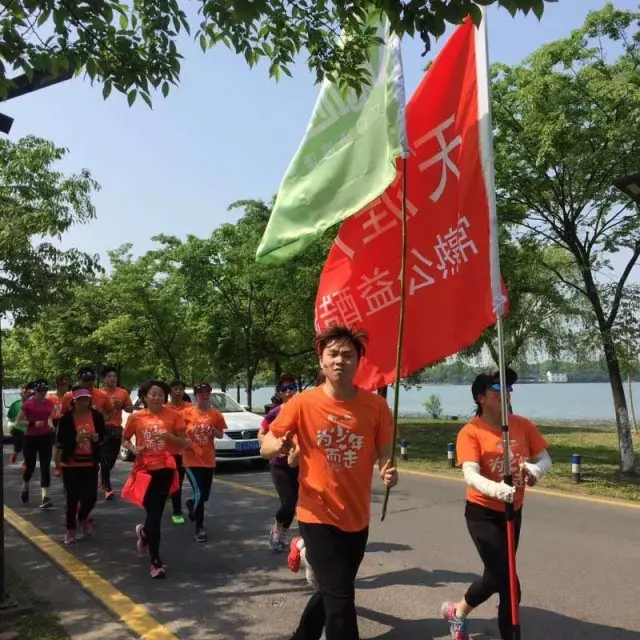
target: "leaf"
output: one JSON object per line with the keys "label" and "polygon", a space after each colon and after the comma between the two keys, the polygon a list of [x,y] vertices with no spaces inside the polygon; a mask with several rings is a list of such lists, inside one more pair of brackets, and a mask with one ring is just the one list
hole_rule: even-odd
{"label": "leaf", "polygon": [[207,39],[205,35],[206,34],[201,34],[199,38],[199,43],[201,48],[203,52],[206,52],[207,48]]}
{"label": "leaf", "polygon": [[126,14],[122,13],[119,18],[119,22],[121,30],[126,30],[128,27],[129,22],[128,18]]}
{"label": "leaf", "polygon": [[112,89],[112,85],[111,81],[105,81],[102,92],[103,98],[103,99],[107,99],[111,93]]}
{"label": "leaf", "polygon": [[152,101],[149,95],[145,92],[141,92],[141,94],[140,94],[142,98],[149,107],[151,109],[153,109]]}
{"label": "leaf", "polygon": [[162,93],[165,98],[168,96],[170,89],[169,83],[165,81],[162,85]]}
{"label": "leaf", "polygon": [[134,103],[136,99],[137,95],[137,91],[134,89],[129,92],[127,96],[128,106],[131,107]]}

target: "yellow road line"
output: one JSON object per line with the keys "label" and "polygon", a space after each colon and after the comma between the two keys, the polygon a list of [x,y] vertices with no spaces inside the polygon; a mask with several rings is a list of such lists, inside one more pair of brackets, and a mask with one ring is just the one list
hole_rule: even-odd
{"label": "yellow road line", "polygon": [[[569,500],[586,502],[630,509],[640,509],[640,502],[636,502],[627,500],[589,496],[580,494],[540,488],[528,488],[527,492],[531,491],[535,493]],[[400,466],[398,471],[403,474],[415,475],[421,477],[445,480],[461,483],[465,482],[462,477],[456,477],[438,473],[411,470]]]}
{"label": "yellow road line", "polygon": [[[526,490],[538,494],[570,500],[586,502],[594,504],[599,504],[630,509],[640,509],[640,502],[609,498],[604,498],[554,490],[550,489],[536,488],[529,488]],[[233,488],[239,489],[269,497],[277,497],[277,492],[255,487],[242,483],[216,478],[215,482]],[[456,477],[444,474],[420,471],[408,469],[400,466],[398,471],[402,474],[406,474],[421,477],[451,481],[460,483],[464,483],[463,477]]]}
{"label": "yellow road line", "polygon": [[21,517],[6,505],[4,511],[5,520],[29,541],[37,547],[50,559],[80,584],[85,590],[102,603],[138,637],[142,640],[179,640],[176,636],[152,617],[143,606],[137,604],[90,568],[25,519]]}

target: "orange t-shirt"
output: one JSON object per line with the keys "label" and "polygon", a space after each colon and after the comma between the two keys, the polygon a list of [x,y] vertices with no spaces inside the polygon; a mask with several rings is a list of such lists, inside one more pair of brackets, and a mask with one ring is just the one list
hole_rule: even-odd
{"label": "orange t-shirt", "polygon": [[189,409],[184,410],[182,414],[186,424],[186,439],[194,446],[194,450],[184,450],[182,454],[183,466],[188,467],[206,467],[211,468],[215,467],[215,440],[214,429],[225,430],[227,426],[224,417],[218,410],[211,408],[204,412],[200,411],[197,407],[192,405]]}
{"label": "orange t-shirt", "polygon": [[[95,427],[91,411],[89,411],[83,416],[74,416],[74,420],[76,431],[77,444],[73,456],[84,456],[91,455],[93,444],[91,440],[91,434],[95,433]],[[66,463],[61,462],[61,466],[70,467],[90,467],[95,466],[95,462],[85,461],[75,461],[72,456],[71,461]]]}
{"label": "orange t-shirt", "polygon": [[297,515],[299,522],[333,525],[344,531],[360,531],[369,525],[372,482],[372,467],[378,458],[378,450],[391,446],[393,434],[393,419],[386,400],[380,396],[359,389],[356,396],[351,401],[339,401],[329,398],[321,386],[299,394],[284,405],[269,429],[275,437],[283,437],[287,432],[296,436],[300,448],[299,461],[299,497]]}
{"label": "orange t-shirt", "polygon": [[154,414],[145,409],[134,413],[129,417],[123,433],[123,438],[129,440],[135,435],[135,445],[142,449],[141,453],[142,459],[149,469],[157,469],[166,467],[165,451],[171,453],[171,448],[159,435],[165,431],[178,436],[185,428],[184,420],[180,414],[163,406],[159,412]]}
{"label": "orange t-shirt", "polygon": [[[109,398],[111,405],[109,411],[113,411],[114,407],[113,400],[119,400],[122,406],[132,406],[133,403],[129,394],[125,389],[118,387],[112,389],[105,387],[103,390]],[[122,426],[123,418],[123,410],[119,410],[109,419],[108,424],[111,426]]]}
{"label": "orange t-shirt", "polygon": [[[504,467],[502,431],[491,426],[479,417],[475,417],[464,426],[458,434],[456,448],[458,463],[473,462],[480,465],[480,473],[485,477],[496,482],[503,481]],[[520,463],[526,462],[548,448],[548,444],[537,428],[527,418],[511,414],[509,418],[509,424],[511,471],[516,492],[514,496],[514,509],[520,509],[524,499],[525,485]],[[487,497],[472,487],[467,487],[467,500],[496,511],[505,512],[506,506],[504,502]]]}
{"label": "orange t-shirt", "polygon": [[[93,388],[91,389],[92,397],[92,407],[96,410],[105,415],[113,410],[110,396],[102,389]],[[73,398],[73,392],[69,391],[63,396],[62,403],[62,408],[61,410],[63,414],[71,410],[71,402]]]}
{"label": "orange t-shirt", "polygon": [[63,411],[62,406],[63,399],[56,393],[52,393],[47,395],[46,399],[53,404],[53,408],[52,419],[55,420],[59,419],[62,415]]}

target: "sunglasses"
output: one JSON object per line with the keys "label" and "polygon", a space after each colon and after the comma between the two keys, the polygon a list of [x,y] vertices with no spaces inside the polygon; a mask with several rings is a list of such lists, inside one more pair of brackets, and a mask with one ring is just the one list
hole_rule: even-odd
{"label": "sunglasses", "polygon": [[286,392],[293,392],[297,391],[297,386],[294,384],[290,384],[286,385],[282,385],[279,390],[279,391],[283,393]]}
{"label": "sunglasses", "polygon": [[[494,384],[492,384],[490,388],[495,391],[498,391],[498,393],[501,389],[501,385],[498,383]],[[506,389],[506,391],[510,393],[511,392],[513,391],[513,387],[511,386],[507,386]]]}

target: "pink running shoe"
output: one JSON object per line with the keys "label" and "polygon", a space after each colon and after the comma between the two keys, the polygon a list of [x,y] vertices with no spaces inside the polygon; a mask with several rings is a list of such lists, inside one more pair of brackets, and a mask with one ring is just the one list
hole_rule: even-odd
{"label": "pink running shoe", "polygon": [[165,577],[166,573],[164,568],[162,564],[159,560],[155,560],[150,566],[150,574],[152,579],[160,579]]}
{"label": "pink running shoe", "polygon": [[288,567],[292,572],[296,573],[300,570],[301,560],[301,556],[300,551],[298,547],[298,542],[303,539],[299,536],[295,536],[291,541],[290,545],[290,549],[287,560]]}
{"label": "pink running shoe", "polygon": [[135,530],[137,538],[137,542],[136,546],[139,553],[144,554],[148,551],[148,543],[144,536],[144,526],[141,524],[137,524]]}
{"label": "pink running shoe", "polygon": [[90,517],[86,520],[80,523],[82,531],[83,537],[88,538],[92,537],[94,535],[94,531]]}
{"label": "pink running shoe", "polygon": [[458,618],[456,611],[457,607],[455,603],[451,602],[446,602],[442,604],[441,613],[444,619],[449,623],[450,633],[452,640],[469,640],[469,635],[465,619]]}
{"label": "pink running shoe", "polygon": [[76,530],[74,529],[68,529],[65,534],[64,541],[64,545],[70,545],[75,543],[76,539]]}

